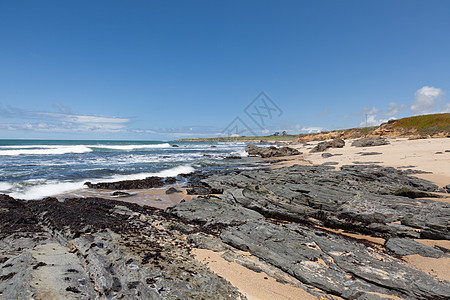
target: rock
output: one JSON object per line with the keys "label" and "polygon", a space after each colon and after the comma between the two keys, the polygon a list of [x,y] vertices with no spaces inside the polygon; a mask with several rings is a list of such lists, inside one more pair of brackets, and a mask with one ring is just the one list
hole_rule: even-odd
{"label": "rock", "polygon": [[[234,287],[191,256],[187,237],[179,238],[170,231],[169,222],[159,210],[124,202],[94,198],[78,199],[68,199],[64,202],[31,201],[23,202],[0,195],[0,208],[7,208],[17,216],[35,216],[38,224],[45,224],[45,229],[28,227],[31,231],[22,226],[20,232],[12,231],[20,228],[15,224],[1,222],[0,255],[8,257],[0,266],[0,294],[2,299],[46,299],[50,298],[67,299],[77,298],[86,299],[216,299],[218,294],[220,299],[243,299],[242,295]],[[120,214],[115,208],[119,206],[123,207]]]}
{"label": "rock", "polygon": [[132,195],[131,194],[127,192],[120,191],[116,191],[112,193],[111,196],[123,197],[127,197]]}
{"label": "rock", "polygon": [[385,244],[385,247],[394,253],[402,256],[416,254],[427,257],[438,258],[444,255],[444,252],[438,249],[428,246],[422,244],[413,240],[404,238],[389,238]]}
{"label": "rock", "polygon": [[[411,253],[434,257],[446,256],[443,250],[424,246],[412,240],[423,238],[449,240],[450,204],[426,199],[415,199],[393,195],[400,189],[426,193],[435,191],[439,188],[430,182],[411,176],[399,169],[368,165],[342,166],[339,171],[323,165],[315,166],[295,166],[269,170],[238,170],[203,172],[195,172],[187,176],[187,185],[195,192],[224,192],[217,196],[204,196],[180,203],[164,211],[131,203],[95,198],[67,199],[63,202],[47,201],[21,201],[0,194],[0,294],[8,299],[27,298],[36,295],[46,287],[43,274],[63,274],[49,290],[62,298],[78,298],[207,299],[243,299],[242,295],[233,287],[192,257],[189,250],[192,246],[224,252],[224,258],[235,260],[253,270],[269,273],[284,282],[290,282],[318,297],[352,299],[387,299],[396,297],[404,299],[450,299],[450,286],[447,282],[408,266],[396,256]],[[388,239],[384,246],[367,241],[362,234]],[[40,255],[50,258],[55,248],[60,262],[54,266]],[[341,229],[352,236],[331,232],[330,228]],[[246,251],[245,258],[238,258],[241,251]],[[38,285],[33,285],[31,280],[41,280]],[[58,269],[63,262],[68,264],[62,269]]]}
{"label": "rock", "polygon": [[[364,294],[377,293],[387,295],[395,295],[401,298],[414,299],[444,299],[450,295],[450,287],[444,282],[440,282],[432,276],[406,266],[402,261],[382,252],[378,252],[358,241],[328,232],[293,223],[282,225],[252,221],[241,225],[229,227],[220,234],[222,241],[238,249],[249,252],[261,259],[275,266],[304,283],[318,288],[331,294],[337,295],[346,299],[355,299]],[[347,276],[351,273],[355,276]]]}
{"label": "rock", "polygon": [[399,196],[401,196],[415,199],[416,198],[426,198],[424,197],[431,198],[440,198],[441,196],[433,194],[426,192],[414,190],[406,188],[402,188],[394,192],[394,195]]}
{"label": "rock", "polygon": [[367,156],[376,155],[380,155],[383,153],[377,152],[360,152],[356,154],[360,154],[362,156]]}
{"label": "rock", "polygon": [[[439,188],[430,182],[414,177],[408,176],[401,171],[393,168],[385,168],[377,166],[356,165],[354,166],[343,166],[339,172],[330,170],[327,166],[296,166],[269,171],[259,171],[255,172],[247,171],[234,175],[223,176],[215,175],[202,180],[211,187],[223,189],[225,193],[220,198],[230,199],[239,205],[256,211],[268,218],[275,218],[291,222],[308,223],[309,217],[320,221],[323,226],[338,228],[379,236],[392,237],[402,236],[417,237],[416,229],[421,229],[421,237],[444,239],[450,238],[450,233],[447,227],[447,222],[450,215],[450,204],[428,200],[417,200],[391,195],[404,186],[419,191],[434,191]],[[398,228],[388,223],[400,222],[404,227]]]}
{"label": "rock", "polygon": [[352,142],[351,146],[360,147],[370,147],[375,146],[386,145],[390,144],[388,140],[386,138],[382,137],[373,137],[369,138],[363,138],[353,141],[353,144]]}
{"label": "rock", "polygon": [[180,190],[175,189],[177,188],[172,187],[171,187],[164,192],[167,194],[179,193],[183,192]]}
{"label": "rock", "polygon": [[259,147],[254,145],[248,144],[245,150],[249,155],[250,156],[259,156],[263,158],[274,157],[289,156],[302,154],[298,150],[293,148],[287,147],[282,147],[278,148],[274,146],[266,147]]}
{"label": "rock", "polygon": [[449,184],[445,186],[442,188],[448,193],[450,193],[450,184]]}
{"label": "rock", "polygon": [[205,186],[200,186],[202,187],[196,187],[188,188],[186,191],[188,195],[203,195],[218,194],[222,194],[224,190],[220,189],[216,189]]}
{"label": "rock", "polygon": [[173,144],[172,147],[179,147],[179,145]]}
{"label": "rock", "polygon": [[90,182],[85,183],[89,188],[98,189],[115,189],[119,190],[138,189],[145,189],[158,187],[162,187],[164,184],[163,178],[154,176],[152,177],[148,177],[144,179],[140,180],[129,180],[114,182],[102,182],[94,184]]}
{"label": "rock", "polygon": [[242,157],[240,156],[227,156],[223,158],[226,159],[233,159],[231,160],[238,159],[242,159]]}
{"label": "rock", "polygon": [[174,177],[166,177],[165,182],[167,184],[173,184],[177,182],[177,179]]}
{"label": "rock", "polygon": [[317,152],[322,152],[328,149],[329,148],[343,148],[345,145],[345,141],[339,138],[337,138],[330,141],[326,141],[318,143],[310,152],[312,153]]}
{"label": "rock", "polygon": [[333,154],[329,153],[322,153],[321,157],[322,156],[324,158],[328,158],[333,156]]}
{"label": "rock", "polygon": [[321,165],[323,166],[330,166],[337,165],[340,163],[336,162],[326,162]]}

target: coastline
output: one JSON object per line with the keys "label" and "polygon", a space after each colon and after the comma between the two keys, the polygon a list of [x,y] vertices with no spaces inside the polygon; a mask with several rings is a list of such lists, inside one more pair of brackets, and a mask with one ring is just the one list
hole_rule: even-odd
{"label": "coastline", "polygon": [[[304,154],[288,157],[277,157],[278,162],[270,163],[270,170],[243,170],[224,175],[217,173],[193,179],[191,187],[210,187],[224,192],[214,195],[189,196],[184,185],[172,185],[146,190],[125,190],[130,193],[139,192],[136,197],[113,198],[107,196],[112,190],[87,190],[71,196],[101,196],[111,200],[93,199],[74,199],[64,203],[49,199],[22,204],[8,198],[2,199],[2,213],[33,211],[38,214],[27,217],[36,219],[35,225],[10,223],[12,235],[3,236],[0,242],[7,251],[1,254],[2,277],[14,279],[15,274],[27,274],[42,286],[44,278],[50,272],[55,272],[50,255],[41,255],[32,251],[30,264],[11,270],[11,263],[28,247],[44,250],[51,246],[70,258],[65,267],[58,269],[63,279],[65,270],[82,266],[87,270],[84,276],[96,281],[99,277],[89,265],[93,265],[108,273],[106,266],[92,260],[99,255],[106,261],[113,259],[105,253],[115,253],[114,274],[109,276],[112,289],[102,290],[117,295],[152,293],[152,285],[157,287],[155,297],[167,297],[166,292],[175,291],[175,285],[154,273],[149,281],[148,269],[159,265],[167,268],[181,257],[187,261],[182,265],[193,273],[170,269],[175,283],[199,280],[193,274],[201,271],[217,290],[227,290],[232,299],[240,298],[239,293],[249,299],[294,298],[313,299],[322,297],[330,299],[348,298],[358,291],[368,296],[373,294],[390,299],[400,299],[414,295],[431,295],[437,299],[447,296],[449,261],[450,240],[441,238],[447,234],[436,227],[402,220],[402,210],[414,210],[417,216],[433,219],[436,210],[440,212],[449,210],[448,198],[421,198],[413,199],[383,195],[387,191],[396,191],[392,179],[384,180],[386,176],[425,191],[434,187],[419,179],[424,175],[433,178],[440,188],[446,183],[447,170],[439,167],[448,162],[450,139],[416,140],[390,139],[391,145],[362,148],[351,147],[348,140],[344,148],[332,148],[326,151],[334,156],[324,158],[321,153],[308,153],[317,142],[294,146]],[[335,191],[347,194],[345,182],[352,182],[350,190],[361,191],[365,201],[361,202],[356,198],[351,206],[343,205],[356,219],[341,218],[339,211],[331,207],[322,213],[322,206],[309,201],[325,201],[329,196],[302,202],[305,196],[324,192],[333,194],[336,187],[327,186],[325,190],[315,190],[325,178],[345,188]],[[404,255],[394,255],[395,247],[385,248],[386,243],[410,243],[410,241],[429,247]],[[36,235],[42,222],[55,225],[53,229],[65,242],[49,233],[38,233],[43,239],[32,242],[19,232]],[[338,251],[339,245],[344,245],[358,263],[371,265],[371,269],[357,267],[351,271],[341,268],[347,264],[348,255]],[[90,286],[77,284],[79,277],[66,277],[71,279],[61,285],[86,295],[94,293]],[[352,272],[358,272],[360,278],[352,283],[352,290],[332,283],[340,276],[347,276]],[[390,174],[388,169],[391,165],[402,171],[407,169],[435,172],[431,174]],[[413,280],[401,282],[409,288],[396,290],[401,272],[406,272]],[[57,286],[46,286],[48,293],[61,293],[67,297],[73,296],[73,291],[59,290]],[[415,290],[411,285],[415,280],[438,289]],[[131,265],[137,265],[140,274],[134,281],[129,278]],[[371,211],[387,216],[390,222],[370,218]],[[354,165],[356,173],[338,171],[342,165]],[[160,250],[154,243],[157,236],[158,245],[172,245],[174,250]],[[169,187],[175,187],[183,192],[169,195],[164,194]],[[385,205],[394,200],[398,202],[396,210],[389,210]],[[0,293],[12,295],[12,291],[0,283]],[[97,230],[98,222],[107,227],[108,234]],[[302,187],[298,189],[289,181],[296,177]],[[28,292],[39,291],[33,295],[42,295],[42,289],[33,286]],[[208,291],[193,289],[197,296],[207,295]],[[373,182],[371,174],[379,174],[381,182]],[[121,282],[120,288],[113,289],[115,277]],[[380,186],[384,192],[376,197],[370,194],[371,188],[375,196]],[[149,261],[141,255],[149,252],[154,253]],[[381,169],[365,166],[374,161]],[[40,261],[47,261],[37,270],[33,269]],[[219,280],[217,275],[227,279],[231,284]],[[361,172],[367,172],[368,177],[359,177]],[[376,152],[381,154],[361,155],[367,152]],[[267,163],[275,159],[257,159]],[[307,237],[299,240],[298,232]],[[335,276],[328,270],[340,271]],[[172,253],[170,261],[164,253]],[[300,203],[291,203],[290,196]],[[383,285],[373,284],[383,279]],[[414,205],[424,206],[416,211]],[[286,263],[293,258],[297,263]],[[253,230],[251,235],[244,234],[249,230]],[[115,242],[111,244],[105,243],[109,239]],[[367,207],[366,200],[374,206]],[[83,208],[71,210],[71,206]],[[300,217],[300,211],[308,217]],[[87,258],[88,266],[82,260]]]}

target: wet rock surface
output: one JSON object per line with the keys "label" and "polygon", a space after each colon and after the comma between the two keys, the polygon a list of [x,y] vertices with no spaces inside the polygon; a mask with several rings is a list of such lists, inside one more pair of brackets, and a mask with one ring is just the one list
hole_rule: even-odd
{"label": "wet rock surface", "polygon": [[251,156],[259,156],[263,158],[276,157],[289,156],[302,154],[298,150],[293,148],[287,147],[282,147],[278,148],[274,146],[265,147],[261,147],[249,144],[246,148],[245,151]]}
{"label": "wet rock surface", "polygon": [[145,189],[158,187],[162,187],[165,183],[163,178],[155,176],[151,176],[141,180],[127,180],[115,182],[102,182],[94,184],[90,182],[85,183],[89,188],[98,189],[111,189],[115,190],[140,189]]}
{"label": "wet rock surface", "polygon": [[[188,188],[223,192],[180,203],[164,211],[150,207],[99,198],[71,199],[59,203],[55,198],[26,202],[0,195],[0,216],[4,221],[0,223],[0,299],[46,299],[46,295],[56,295],[61,298],[102,299],[245,299],[230,283],[216,275],[189,254],[192,246],[222,252],[225,259],[235,261],[253,270],[265,272],[280,281],[295,285],[319,297],[353,299],[386,299],[394,296],[405,299],[448,299],[450,295],[450,283],[408,266],[400,256],[414,254],[435,258],[449,255],[444,250],[419,244],[415,239],[449,239],[450,204],[426,199],[416,199],[394,195],[400,188],[430,194],[439,188],[430,182],[410,176],[402,170],[369,165],[343,166],[339,171],[323,166],[295,166],[272,170],[263,170],[198,173],[189,175]],[[336,232],[337,228],[353,235],[363,234],[387,239],[385,244],[375,244],[363,238],[355,238]],[[249,252],[251,256],[242,256],[240,251]]]}

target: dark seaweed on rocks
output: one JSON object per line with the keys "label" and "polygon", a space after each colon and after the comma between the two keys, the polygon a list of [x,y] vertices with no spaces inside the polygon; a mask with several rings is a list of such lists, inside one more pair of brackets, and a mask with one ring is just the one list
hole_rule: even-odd
{"label": "dark seaweed on rocks", "polygon": [[164,186],[164,182],[163,178],[155,176],[151,176],[141,180],[127,180],[115,182],[102,182],[94,184],[90,182],[85,183],[89,188],[98,189],[126,190],[127,189],[146,189],[160,187]]}

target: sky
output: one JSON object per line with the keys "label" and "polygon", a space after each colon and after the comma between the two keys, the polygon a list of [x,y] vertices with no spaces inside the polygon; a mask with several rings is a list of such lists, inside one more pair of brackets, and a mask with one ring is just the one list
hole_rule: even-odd
{"label": "sky", "polygon": [[0,1],[0,139],[20,138],[37,139],[101,139],[168,140],[189,137],[268,134],[285,131],[290,134],[376,125],[391,119],[427,113],[450,112],[450,0],[329,1],[263,1],[196,1],[173,0],[157,1],[11,1]]}

